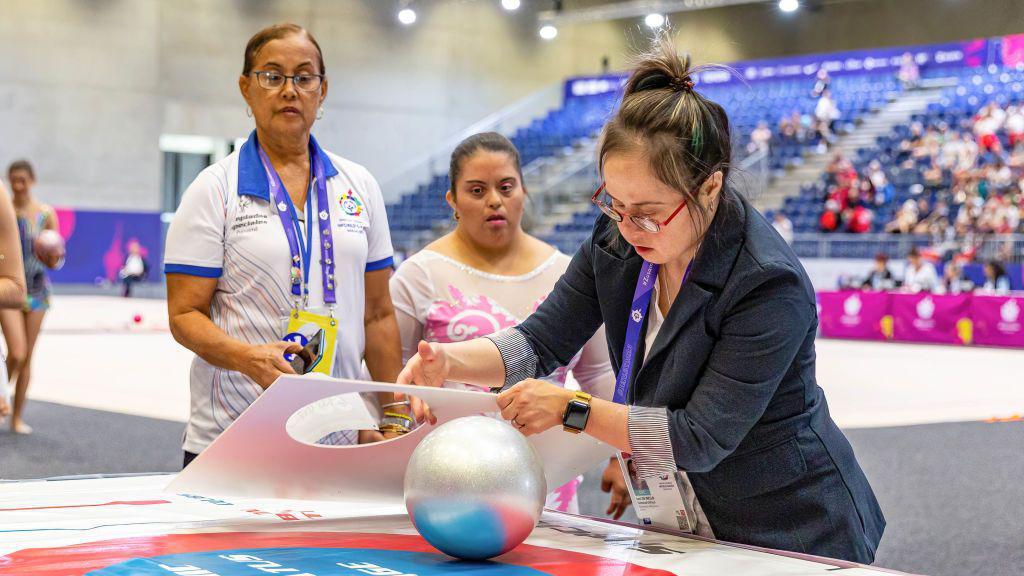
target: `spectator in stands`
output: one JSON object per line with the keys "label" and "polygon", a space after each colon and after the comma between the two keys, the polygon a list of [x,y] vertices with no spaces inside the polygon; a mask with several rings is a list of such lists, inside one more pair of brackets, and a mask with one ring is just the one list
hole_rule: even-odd
{"label": "spectator in stands", "polygon": [[779,123],[779,131],[780,139],[783,143],[790,144],[805,143],[809,138],[810,120],[809,116],[802,115],[799,111],[795,110],[787,117],[783,117]]}
{"label": "spectator in stands", "polygon": [[949,208],[947,203],[942,200],[937,200],[933,208],[929,209],[927,202],[922,199],[923,205],[919,202],[919,215],[924,215],[920,219],[915,231],[918,233],[932,233],[936,231],[936,227],[943,231],[949,224]]}
{"label": "spectator in stands", "polygon": [[944,170],[953,170],[958,164],[963,146],[963,140],[960,132],[956,130],[951,130],[947,135],[940,147],[939,152],[935,159],[935,165]]}
{"label": "spectator in stands", "polygon": [[[449,179],[452,184],[446,195],[456,223],[455,229],[409,258],[393,275],[390,282],[402,343],[403,357],[406,361],[417,353],[419,342],[456,342],[485,336],[520,323],[545,299],[569,265],[570,257],[525,232],[521,225],[528,193],[523,185],[519,151],[505,136],[492,132],[469,136],[452,152]],[[564,388],[570,370],[583,391],[610,401],[616,381],[608,356],[604,330],[600,329],[568,365],[552,374],[547,380]],[[571,498],[549,497],[548,506],[577,513],[576,488],[580,481],[574,479],[559,492]],[[617,460],[607,466],[604,477],[621,480]],[[624,492],[612,495],[619,515],[629,500],[623,501]],[[447,382],[446,387],[480,390],[472,386]]]}
{"label": "spectator in stands", "polygon": [[778,123],[778,131],[781,143],[788,144],[796,143],[798,140],[797,135],[798,123],[793,123],[791,116],[783,116]]}
{"label": "spectator in stands", "polygon": [[841,174],[845,173],[852,168],[852,164],[842,153],[837,151],[833,155],[826,167],[825,171],[828,184],[834,184],[838,183],[838,179]]}
{"label": "spectator in stands", "polygon": [[985,178],[990,186],[998,193],[1004,191],[1014,183],[1013,172],[1005,162],[1002,157],[998,157],[986,170],[985,174]]}
{"label": "spectator in stands", "polygon": [[981,153],[1000,153],[1002,148],[997,133],[1001,128],[1006,115],[1004,111],[996,103],[992,102],[981,109],[974,119],[974,132],[977,138],[978,146]]}
{"label": "spectator in stands", "polygon": [[909,52],[902,54],[900,67],[897,74],[897,78],[905,90],[910,90],[918,87],[920,83],[920,71],[913,55]]}
{"label": "spectator in stands", "polygon": [[831,78],[826,69],[819,69],[816,75],[816,79],[812,91],[812,96],[818,98],[824,94],[828,89],[829,91],[832,82]]}
{"label": "spectator in stands", "polygon": [[862,283],[861,288],[865,290],[876,290],[874,291],[889,290],[895,288],[895,278],[888,266],[888,256],[884,253],[879,252],[875,256],[873,269]]}
{"label": "spectator in stands", "polygon": [[[833,142],[838,120],[841,116],[841,113],[833,100],[829,89],[825,89],[821,94],[816,104],[814,114],[816,122],[816,129],[826,150],[829,145]],[[819,152],[824,151],[820,147]]]}
{"label": "spectator in stands", "polygon": [[970,132],[962,132],[961,137],[962,145],[959,149],[959,158],[955,170],[961,172],[967,171],[973,169],[977,164],[980,152],[980,148],[977,142],[972,136]]}
{"label": "spectator in stands", "polygon": [[873,212],[862,203],[858,201],[854,204],[852,208],[849,208],[843,218],[848,232],[858,234],[867,233],[871,231],[873,219]]}
{"label": "spectator in stands", "polygon": [[886,173],[878,160],[872,160],[869,164],[867,172],[867,176],[874,189],[874,203],[879,206],[889,204],[892,200],[895,193],[895,189],[889,181]]}
{"label": "spectator in stands", "polygon": [[1024,106],[1018,105],[1010,105],[1007,110],[1007,114],[1004,125],[1008,138],[1008,144],[1011,149],[1015,149],[1024,144]]}
{"label": "spectator in stands", "polygon": [[939,292],[950,294],[958,294],[967,292],[971,292],[974,288],[974,283],[964,276],[961,264],[955,260],[949,260],[946,264],[943,273],[943,277]]}
{"label": "spectator in stands", "polygon": [[750,137],[750,141],[748,145],[748,153],[752,154],[759,151],[768,152],[773,135],[766,121],[759,121],[756,127],[752,132]]}
{"label": "spectator in stands", "polygon": [[908,261],[904,276],[903,284],[903,288],[908,291],[917,292],[923,291],[932,292],[936,290],[939,284],[939,281],[936,270],[933,264],[923,259],[918,249],[915,247],[908,252]]}
{"label": "spectator in stands", "polygon": [[[0,255],[4,256],[0,261],[0,308],[18,310],[22,309],[26,300],[26,281],[21,253],[21,244],[15,211],[11,198],[0,181]],[[11,412],[11,400],[5,359],[0,354],[0,424]]]}
{"label": "spectator in stands", "polygon": [[888,233],[909,234],[913,232],[918,220],[918,211],[917,204],[912,200],[908,198],[897,211],[893,220],[885,225],[884,231]]}
{"label": "spectator in stands", "polygon": [[996,260],[990,260],[984,264],[985,284],[980,288],[985,291],[1000,294],[1004,294],[1010,291],[1010,281],[1002,264]]}
{"label": "spectator in stands", "polygon": [[792,244],[793,240],[793,225],[789,218],[781,211],[775,211],[772,224],[775,229],[788,244]]}
{"label": "spectator in stands", "polygon": [[822,232],[828,233],[835,232],[840,228],[841,222],[841,212],[839,204],[836,200],[828,200],[825,205],[825,208],[820,217],[819,222],[819,227]]}
{"label": "spectator in stands", "polygon": [[859,190],[856,184],[856,173],[852,168],[836,175],[836,184],[828,188],[826,200],[834,200],[837,204],[840,212],[844,211],[848,208],[855,202],[859,200]]}

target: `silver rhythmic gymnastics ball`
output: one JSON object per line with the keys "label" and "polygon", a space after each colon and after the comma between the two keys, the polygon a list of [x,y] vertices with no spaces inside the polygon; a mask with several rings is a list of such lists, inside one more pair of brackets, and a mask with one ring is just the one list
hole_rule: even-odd
{"label": "silver rhythmic gymnastics ball", "polygon": [[508,423],[484,416],[472,416],[452,420],[432,431],[420,442],[409,460],[404,481],[405,504],[415,527],[431,545],[450,556],[471,560],[484,560],[507,552],[527,539],[540,517],[547,492],[545,475],[539,455],[523,435]]}

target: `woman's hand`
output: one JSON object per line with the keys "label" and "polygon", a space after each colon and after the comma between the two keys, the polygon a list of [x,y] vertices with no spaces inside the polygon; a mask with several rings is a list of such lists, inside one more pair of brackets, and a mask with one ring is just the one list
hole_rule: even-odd
{"label": "woman's hand", "polygon": [[552,427],[561,425],[565,410],[573,396],[573,392],[550,383],[534,379],[527,379],[518,383],[497,396],[497,403],[503,418],[509,421],[527,436],[540,433]]}
{"label": "woman's hand", "polygon": [[240,370],[264,389],[268,388],[281,374],[296,374],[290,365],[284,358],[285,353],[295,354],[301,352],[302,346],[295,342],[279,341],[264,344],[252,345],[246,350],[246,357]]}
{"label": "woman's hand", "polygon": [[[449,373],[449,363],[442,344],[419,341],[417,353],[409,360],[397,379],[397,384],[437,387],[442,387]],[[436,424],[436,418],[432,414],[428,405],[417,397],[411,397],[410,401],[412,412],[417,422],[427,421],[431,424]],[[404,395],[396,393],[395,398],[399,401],[404,400]]]}
{"label": "woman's hand", "polygon": [[603,492],[611,494],[609,506],[606,511],[606,515],[610,515],[616,520],[620,518],[626,509],[631,503],[631,499],[617,458],[611,458],[602,476],[601,488]]}

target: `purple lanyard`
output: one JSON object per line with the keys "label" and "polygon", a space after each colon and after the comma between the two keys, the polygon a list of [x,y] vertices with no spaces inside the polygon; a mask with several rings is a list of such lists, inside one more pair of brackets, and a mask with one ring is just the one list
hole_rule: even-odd
{"label": "purple lanyard", "polygon": [[[637,345],[640,340],[641,329],[650,304],[659,269],[659,265],[645,261],[640,272],[633,299],[626,332],[621,364],[617,377],[613,401],[619,404],[625,404],[631,377]],[[682,282],[685,284],[693,264],[692,259],[686,269]]]}
{"label": "purple lanyard", "polygon": [[[291,291],[294,296],[303,298],[303,305],[308,304],[308,282],[311,265],[311,219],[317,219],[321,236],[320,247],[320,260],[322,275],[324,303],[333,306],[336,301],[334,285],[334,265],[332,257],[332,249],[333,241],[323,160],[311,145],[309,150],[314,178],[313,186],[316,190],[319,214],[311,214],[311,209],[307,209],[307,240],[300,248],[300,239],[297,232],[298,221],[294,206],[280,179],[262,148],[258,147],[259,156],[267,176],[268,182],[291,252]],[[312,207],[312,201],[307,194],[307,206]]]}

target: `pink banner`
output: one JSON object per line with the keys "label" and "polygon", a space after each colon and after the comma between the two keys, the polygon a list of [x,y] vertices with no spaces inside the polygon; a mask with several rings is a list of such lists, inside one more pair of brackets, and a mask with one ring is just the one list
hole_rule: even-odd
{"label": "pink banner", "polygon": [[971,314],[973,322],[973,340],[975,344],[986,345],[1017,347],[1024,348],[1024,318],[1020,313],[1024,308],[1024,296],[988,296],[976,295],[971,306]]}
{"label": "pink banner", "polygon": [[822,335],[828,337],[873,340],[886,340],[881,321],[889,312],[891,295],[884,292],[870,292],[842,291],[840,292],[822,292],[818,294],[820,326]]}
{"label": "pink banner", "polygon": [[964,344],[957,325],[961,320],[969,318],[971,295],[967,294],[955,295],[936,295],[925,293],[908,294],[892,293],[893,332],[894,340],[914,342]]}
{"label": "pink banner", "polygon": [[1024,34],[1018,34],[1003,37],[1001,45],[1001,55],[1004,66],[1015,66],[1024,63]]}

